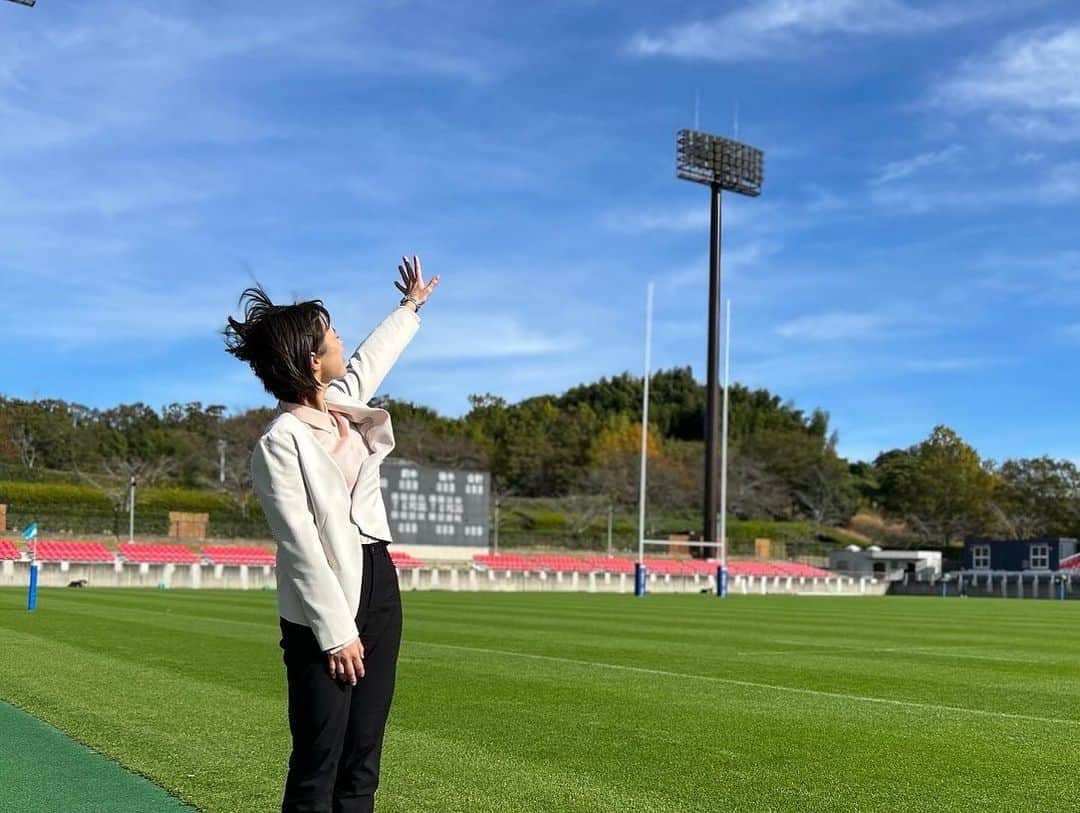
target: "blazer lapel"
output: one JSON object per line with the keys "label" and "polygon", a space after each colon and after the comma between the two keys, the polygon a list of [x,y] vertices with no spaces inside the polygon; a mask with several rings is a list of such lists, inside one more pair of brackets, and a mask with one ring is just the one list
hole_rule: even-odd
{"label": "blazer lapel", "polygon": [[354,490],[363,482],[369,468],[381,462],[396,445],[393,430],[391,416],[387,410],[376,407],[371,407],[348,396],[331,387],[326,393],[326,399],[334,408],[348,415],[351,421],[355,424],[367,443],[371,453],[362,461]]}

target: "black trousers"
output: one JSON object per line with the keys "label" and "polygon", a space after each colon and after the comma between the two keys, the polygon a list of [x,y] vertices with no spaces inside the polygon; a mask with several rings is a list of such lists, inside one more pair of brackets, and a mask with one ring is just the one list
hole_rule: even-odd
{"label": "black trousers", "polygon": [[402,616],[398,579],[385,542],[362,545],[364,560],[360,602],[356,621],[365,653],[365,674],[354,687],[330,676],[327,655],[321,650],[311,628],[280,619],[288,690],[288,719],[293,742],[281,813],[366,813],[374,810],[374,795],[378,784],[382,742],[393,693],[402,626]]}

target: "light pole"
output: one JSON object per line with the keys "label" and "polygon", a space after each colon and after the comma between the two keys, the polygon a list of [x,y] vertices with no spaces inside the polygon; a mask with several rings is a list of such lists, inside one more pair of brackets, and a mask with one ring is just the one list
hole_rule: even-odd
{"label": "light pole", "polygon": [[613,555],[612,545],[613,515],[613,505],[609,503],[607,522],[607,555],[610,559]]}
{"label": "light pole", "polygon": [[648,414],[652,311],[654,284],[650,281],[647,285],[645,331],[642,422],[640,469],[639,508],[639,532],[638,559],[635,564],[634,595],[640,597],[645,595],[647,580],[644,559],[645,537],[645,511],[647,496],[647,458]]}
{"label": "light pole", "polygon": [[677,177],[709,186],[711,212],[710,227],[707,374],[707,410],[705,430],[705,500],[703,541],[712,548],[717,546],[717,501],[716,485],[718,397],[718,358],[721,291],[721,191],[726,190],[753,197],[760,195],[763,178],[763,154],[761,150],[739,142],[695,130],[680,130],[677,135]]}
{"label": "light pole", "polygon": [[226,452],[228,444],[225,439],[219,439],[217,442],[217,447],[219,454],[219,483],[224,486],[226,479]]}
{"label": "light pole", "polygon": [[136,480],[135,476],[131,476],[129,484],[129,542],[134,542],[134,527],[135,505],[135,498]]}

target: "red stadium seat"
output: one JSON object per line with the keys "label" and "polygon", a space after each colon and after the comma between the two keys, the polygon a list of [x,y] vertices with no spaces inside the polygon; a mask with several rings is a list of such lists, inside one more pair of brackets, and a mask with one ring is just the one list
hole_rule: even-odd
{"label": "red stadium seat", "polygon": [[592,567],[598,571],[602,572],[621,573],[634,573],[634,560],[629,559],[622,557],[592,557],[587,560]]}
{"label": "red stadium seat", "polygon": [[490,569],[495,570],[526,571],[536,571],[541,569],[539,565],[532,561],[530,557],[512,554],[504,555],[478,554],[473,556],[473,561],[478,564],[484,565]]}
{"label": "red stadium seat", "polygon": [[[633,574],[636,559],[622,557],[578,557],[567,555],[478,554],[472,558],[475,563],[494,570],[524,571],[603,572],[618,574]],[[782,561],[732,561],[728,563],[729,576],[777,577],[828,577],[832,575],[829,571],[801,563]],[[719,563],[715,560],[706,560],[663,558],[645,558],[647,572],[660,575],[713,575]],[[1080,568],[1080,555],[1077,564]]]}
{"label": "red stadium seat", "polygon": [[201,552],[213,565],[246,565],[250,566],[269,565],[274,565],[276,561],[275,554],[267,549],[260,547],[213,546],[202,546]]}
{"label": "red stadium seat", "polygon": [[595,570],[584,558],[566,555],[535,555],[531,557],[537,568],[547,570],[551,572],[589,572]]}
{"label": "red stadium seat", "polygon": [[115,555],[102,544],[93,542],[74,542],[54,540],[41,540],[27,544],[38,561],[99,562],[111,562],[115,560]]}
{"label": "red stadium seat", "polygon": [[0,561],[7,560],[19,560],[22,555],[15,542],[8,540],[0,540]]}
{"label": "red stadium seat", "polygon": [[391,559],[394,565],[398,569],[413,569],[425,567],[425,563],[416,559],[406,552],[390,550]]}
{"label": "red stadium seat", "polygon": [[119,545],[119,551],[125,560],[132,563],[173,564],[197,564],[200,560],[190,549],[183,545],[123,543]]}

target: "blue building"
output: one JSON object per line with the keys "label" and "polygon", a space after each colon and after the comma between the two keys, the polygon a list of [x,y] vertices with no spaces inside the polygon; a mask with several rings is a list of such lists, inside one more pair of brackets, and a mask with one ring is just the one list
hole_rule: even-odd
{"label": "blue building", "polygon": [[973,539],[965,540],[963,555],[963,569],[967,571],[1043,571],[1047,572],[1059,570],[1062,561],[1077,554],[1078,548],[1077,540],[1069,538],[1009,539]]}

